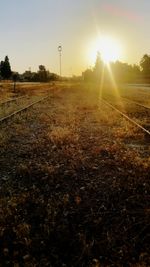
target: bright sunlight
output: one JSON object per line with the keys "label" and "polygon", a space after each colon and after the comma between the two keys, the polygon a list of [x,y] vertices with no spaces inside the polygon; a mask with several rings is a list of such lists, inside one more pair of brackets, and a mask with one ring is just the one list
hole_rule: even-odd
{"label": "bright sunlight", "polygon": [[90,45],[89,52],[90,62],[91,60],[92,64],[95,62],[97,53],[99,51],[101,55],[102,60],[103,60],[106,64],[112,61],[115,61],[120,59],[122,53],[122,49],[120,44],[119,41],[116,40],[108,36],[100,36],[97,40]]}

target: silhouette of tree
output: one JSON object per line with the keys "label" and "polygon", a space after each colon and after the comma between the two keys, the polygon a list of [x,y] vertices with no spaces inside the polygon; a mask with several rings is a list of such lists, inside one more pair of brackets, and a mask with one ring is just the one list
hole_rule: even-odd
{"label": "silhouette of tree", "polygon": [[100,52],[97,52],[97,56],[93,72],[94,76],[94,78],[97,80],[95,81],[99,81],[101,76],[102,70],[104,64],[101,58]]}
{"label": "silhouette of tree", "polygon": [[141,69],[142,67],[142,72],[145,78],[146,78],[150,77],[150,56],[146,54],[145,54],[141,60],[140,63]]}
{"label": "silhouette of tree", "polygon": [[86,81],[92,81],[99,82],[101,77],[103,66],[104,63],[103,62],[101,58],[100,52],[97,52],[97,56],[94,68],[92,69],[86,69],[82,74],[83,79]]}
{"label": "silhouette of tree", "polygon": [[11,68],[9,61],[9,60],[8,56],[6,56],[4,61],[1,61],[0,66],[0,72],[3,79],[9,79],[12,73]]}
{"label": "silhouette of tree", "polygon": [[140,66],[139,66],[135,64],[132,66],[132,72],[131,70],[132,76],[132,78],[133,82],[138,82],[141,77],[141,75]]}
{"label": "silhouette of tree", "polygon": [[39,71],[46,71],[46,69],[44,65],[39,65]]}
{"label": "silhouette of tree", "polygon": [[46,82],[48,79],[48,74],[44,65],[39,65],[39,72],[38,70],[39,77],[39,81],[44,82]]}
{"label": "silhouette of tree", "polygon": [[83,76],[84,81],[92,81],[93,79],[93,71],[90,69],[85,70],[82,74],[82,78]]}
{"label": "silhouette of tree", "polygon": [[135,82],[139,79],[141,74],[139,66],[135,65],[132,65],[118,61],[111,63],[110,66],[114,77],[117,82]]}
{"label": "silhouette of tree", "polygon": [[23,80],[26,81],[31,82],[32,80],[32,74],[30,70],[26,70],[22,75]]}

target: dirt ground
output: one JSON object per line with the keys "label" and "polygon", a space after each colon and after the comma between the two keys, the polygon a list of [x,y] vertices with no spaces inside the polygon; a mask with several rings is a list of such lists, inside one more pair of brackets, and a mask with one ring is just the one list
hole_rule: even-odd
{"label": "dirt ground", "polygon": [[136,267],[145,266],[150,266],[150,247],[149,243],[150,231],[150,197],[149,175],[150,171],[149,140],[146,135],[126,121],[112,110],[99,101],[99,92],[93,86],[77,84],[60,86],[52,90],[48,99],[36,105],[29,110],[15,117],[7,123],[0,124],[0,267],[9,266],[71,267],[132,266]]}

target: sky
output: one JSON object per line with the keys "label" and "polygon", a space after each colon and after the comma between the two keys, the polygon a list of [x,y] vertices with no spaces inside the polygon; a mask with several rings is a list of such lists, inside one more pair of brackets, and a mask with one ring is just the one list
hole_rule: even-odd
{"label": "sky", "polygon": [[91,60],[90,53],[91,43],[97,39],[98,34],[110,36],[116,40],[121,44],[122,52],[119,60],[131,64],[138,64],[145,53],[150,54],[150,18],[149,14],[150,8],[150,1],[146,0],[108,0],[19,0],[0,0],[0,60],[3,60],[7,54],[13,71],[18,71],[20,74],[27,70],[37,71],[40,64],[44,65],[50,72],[59,73],[59,59],[58,46],[62,45],[62,76],[80,75],[86,69],[93,66],[94,62]]}

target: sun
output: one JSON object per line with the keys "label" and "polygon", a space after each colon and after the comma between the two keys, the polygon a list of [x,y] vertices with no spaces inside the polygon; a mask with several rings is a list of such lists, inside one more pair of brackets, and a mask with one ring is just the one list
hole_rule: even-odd
{"label": "sun", "polygon": [[90,47],[90,54],[91,62],[94,62],[96,58],[97,52],[100,52],[101,57],[104,62],[104,63],[109,64],[107,63],[112,62],[120,59],[121,57],[121,53],[122,51],[120,43],[115,39],[111,38],[113,37],[105,36],[100,36],[97,40],[92,43]]}
{"label": "sun", "polygon": [[101,56],[104,62],[107,63],[112,62],[110,61],[115,61],[120,58],[120,53],[121,51],[119,43],[115,40],[109,37],[105,36],[104,36],[100,38],[98,42],[99,51],[101,54]]}

